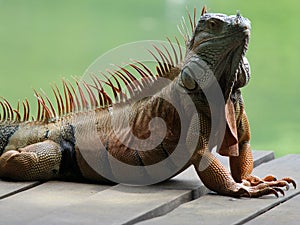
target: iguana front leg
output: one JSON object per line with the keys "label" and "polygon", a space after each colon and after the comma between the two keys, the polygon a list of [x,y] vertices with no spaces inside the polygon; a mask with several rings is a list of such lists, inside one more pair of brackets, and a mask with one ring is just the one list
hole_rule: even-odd
{"label": "iguana front leg", "polygon": [[200,178],[204,184],[207,188],[220,194],[229,196],[238,197],[259,197],[264,195],[273,194],[278,197],[277,191],[284,193],[280,190],[275,189],[271,187],[265,186],[256,186],[254,187],[248,186],[243,183],[237,183],[226,169],[216,157],[209,151],[205,150],[201,157],[198,164],[194,164],[196,170]]}
{"label": "iguana front leg", "polygon": [[[193,155],[192,162],[200,178],[206,187],[207,187],[211,190],[223,195],[226,195],[236,197],[259,197],[264,195],[273,194],[278,196],[278,192],[284,193],[281,189],[273,188],[268,185],[262,184],[255,186],[248,185],[248,182],[243,182],[241,178],[241,182],[236,181],[228,171],[221,163],[208,149],[207,145],[208,135],[205,134],[208,132],[204,132],[199,136],[193,127],[198,126],[196,116],[194,116],[188,133],[187,140],[187,148],[189,148],[189,144],[196,138],[199,140],[197,148],[200,149]],[[243,158],[244,162],[249,159],[249,165],[243,169],[241,171],[248,175],[248,171],[250,174],[252,170],[253,160],[247,157]],[[207,119],[203,116],[200,115],[199,122],[200,120],[200,130],[205,131],[205,124],[209,124],[209,119]],[[241,175],[240,170],[236,169],[236,174]]]}
{"label": "iguana front leg", "polygon": [[258,186],[264,187],[262,186],[277,187],[287,187],[288,189],[290,182],[296,189],[296,182],[292,179],[287,177],[280,180],[277,180],[274,176],[270,175],[262,179],[251,174],[253,169],[253,160],[252,153],[250,145],[250,130],[248,120],[245,112],[242,106],[238,127],[239,149],[239,156],[230,157],[230,167],[232,176],[236,182],[242,182],[247,185],[252,186]]}

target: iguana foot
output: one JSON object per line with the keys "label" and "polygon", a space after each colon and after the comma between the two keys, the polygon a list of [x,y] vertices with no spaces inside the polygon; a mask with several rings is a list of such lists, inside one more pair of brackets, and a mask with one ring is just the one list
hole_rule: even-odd
{"label": "iguana foot", "polygon": [[279,180],[274,176],[273,175],[269,175],[262,179],[256,176],[250,175],[252,176],[250,176],[244,180],[243,181],[244,184],[248,186],[257,186],[261,184],[264,184],[269,187],[286,187],[287,191],[289,188],[291,183],[295,189],[296,187],[296,183],[292,178],[286,177]]}
{"label": "iguana foot", "polygon": [[238,184],[238,191],[234,192],[233,195],[235,197],[245,197],[256,198],[271,194],[276,195],[274,196],[279,197],[279,193],[280,194],[284,196],[284,192],[281,188],[277,187],[271,187],[264,183],[262,183],[256,186],[248,186],[242,183],[240,184]]}
{"label": "iguana foot", "polygon": [[238,184],[238,191],[235,193],[241,197],[260,197],[266,195],[273,194],[277,197],[279,197],[279,193],[284,196],[285,195],[283,190],[281,189],[284,187],[288,190],[290,186],[291,183],[295,189],[296,187],[296,183],[293,179],[288,177],[277,180],[275,176],[271,175],[268,176],[262,179],[258,177],[254,176],[251,175],[249,178],[242,180],[242,183]]}

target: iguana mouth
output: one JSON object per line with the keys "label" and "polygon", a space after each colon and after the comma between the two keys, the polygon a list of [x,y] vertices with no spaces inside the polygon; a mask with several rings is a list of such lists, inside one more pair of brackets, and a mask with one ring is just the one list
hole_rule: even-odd
{"label": "iguana mouth", "polygon": [[[190,43],[191,46],[198,46],[207,42],[212,41],[217,41],[219,39],[224,39],[222,40],[233,37],[237,37],[243,35],[245,36],[245,39],[249,40],[250,33],[250,29],[249,27],[245,27],[243,31],[244,32],[239,31],[229,34],[222,35],[220,36],[212,37],[204,39],[203,39],[197,43]],[[248,50],[248,40],[247,43],[245,47],[247,51],[247,48]]]}

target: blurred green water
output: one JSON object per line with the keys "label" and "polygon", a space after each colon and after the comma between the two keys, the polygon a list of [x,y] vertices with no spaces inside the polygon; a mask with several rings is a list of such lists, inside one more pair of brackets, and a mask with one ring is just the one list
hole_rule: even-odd
{"label": "blurred green water", "polygon": [[252,78],[249,86],[243,90],[245,100],[252,131],[252,146],[256,149],[268,149],[275,150],[278,156],[290,153],[300,153],[300,103],[299,99],[300,73],[300,37],[298,12],[300,8],[300,2],[293,0],[282,2],[252,0],[248,2],[235,0],[208,0],[204,1],[188,0],[160,0],[144,1],[132,0],[120,1],[96,0],[76,1],[64,0],[60,1],[32,0],[0,0],[0,96],[4,96],[13,102],[28,96],[30,101],[34,102],[32,88],[42,89],[50,93],[49,82],[59,83],[62,77],[80,76],[90,64],[99,56],[111,49],[125,43],[142,40],[165,40],[165,36],[179,35],[176,27],[185,11],[185,7],[192,8],[196,5],[200,11],[203,4],[207,5],[208,9],[213,12],[222,12],[233,15],[239,9],[243,15],[251,19],[253,28],[250,46],[247,57],[250,61],[252,69]]}

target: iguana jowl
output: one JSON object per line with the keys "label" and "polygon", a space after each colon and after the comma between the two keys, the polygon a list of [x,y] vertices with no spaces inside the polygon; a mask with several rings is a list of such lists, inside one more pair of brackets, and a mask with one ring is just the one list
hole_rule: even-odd
{"label": "iguana jowl", "polygon": [[[193,33],[191,38],[183,31],[187,49],[184,58],[178,43],[178,51],[169,40],[174,55],[164,46],[162,50],[155,47],[158,56],[151,52],[158,63],[156,76],[140,61],[129,65],[142,77],[138,79],[128,70],[122,67],[110,73],[111,78],[104,81],[92,76],[93,84],[77,83],[78,95],[73,85],[66,81],[63,82],[63,93],[55,85],[53,89],[58,108],[56,111],[48,97],[36,92],[39,109],[35,121],[29,121],[29,106],[27,101],[22,102],[24,113],[21,117],[19,106],[15,110],[4,98],[0,103],[3,111],[0,124],[0,177],[18,180],[79,179],[85,179],[102,182],[111,180],[132,183],[141,178],[152,179],[147,167],[172,157],[176,149],[180,149],[179,155],[188,159],[180,168],[176,168],[176,159],[171,159],[166,165],[165,169],[175,168],[168,178],[193,165],[204,184],[210,189],[224,195],[256,197],[272,193],[278,196],[278,192],[284,193],[278,187],[284,187],[291,183],[296,186],[295,182],[290,177],[278,181],[272,176],[261,179],[251,175],[253,164],[250,142],[249,124],[245,112],[240,89],[248,83],[250,74],[248,62],[244,56],[247,49],[250,32],[250,21],[239,14],[232,16],[209,13],[203,8],[202,14],[198,23],[189,16]],[[219,153],[230,157],[231,175],[210,151],[212,147],[209,143],[211,136],[219,137],[216,130],[212,130],[212,106],[220,108],[220,124],[224,121],[224,138],[216,140],[220,145]],[[218,102],[209,102],[206,95],[216,84],[222,92],[223,105]],[[114,166],[110,156],[127,165],[145,167],[136,174]],[[202,61],[213,72],[213,79],[194,69],[193,65],[202,65]],[[157,125],[149,129],[149,123],[154,118],[164,119],[165,129]],[[110,87],[115,99],[114,103],[102,87],[105,85]],[[123,94],[121,82],[126,85],[129,97]],[[138,95],[144,95],[147,91],[152,94],[136,100]],[[170,82],[163,83],[159,78],[168,78]],[[101,173],[90,164],[90,160],[100,169]],[[134,138],[145,141],[135,145]],[[192,106],[186,97],[192,101],[196,111],[191,110]],[[179,122],[183,116],[187,119],[185,124]],[[157,145],[151,146],[157,138],[161,141]],[[147,142],[154,132],[156,139]],[[128,124],[122,122],[124,117],[128,118]],[[141,149],[148,148],[152,146],[148,152]],[[100,142],[105,148],[97,147]],[[94,90],[98,91],[98,96],[94,95]],[[179,141],[183,137],[183,143]],[[87,98],[83,90],[87,93]]]}

